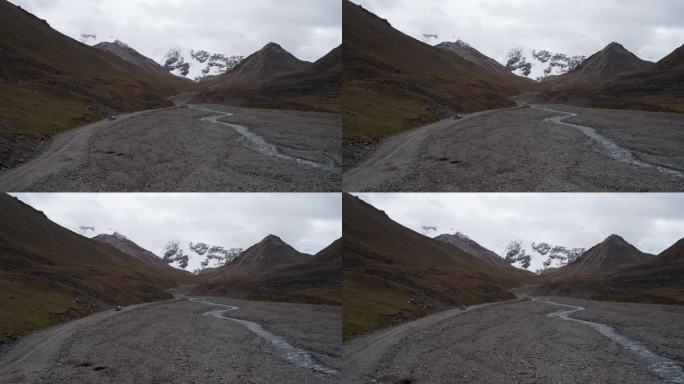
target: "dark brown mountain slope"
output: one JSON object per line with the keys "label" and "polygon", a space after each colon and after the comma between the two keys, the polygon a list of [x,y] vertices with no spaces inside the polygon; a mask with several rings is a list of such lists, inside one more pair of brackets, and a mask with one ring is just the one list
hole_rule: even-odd
{"label": "dark brown mountain slope", "polygon": [[281,265],[270,269],[268,273],[248,275],[233,275],[225,277],[207,274],[199,277],[205,281],[196,287],[193,293],[203,295],[219,295],[252,300],[298,302],[305,303],[341,305],[342,269],[342,239],[339,239],[315,255],[307,257],[298,263]]}
{"label": "dark brown mountain slope", "polygon": [[217,269],[216,275],[211,274],[212,277],[219,275],[255,275],[264,274],[272,271],[278,267],[289,264],[301,263],[311,256],[299,252],[292,247],[277,236],[273,235],[268,235],[258,243],[245,250],[237,257],[229,263]]}
{"label": "dark brown mountain slope", "polygon": [[270,80],[286,73],[299,72],[303,71],[310,67],[312,63],[300,60],[284,49],[276,43],[270,42],[258,51],[247,57],[243,60],[231,70],[207,82],[207,86],[211,87],[223,84],[238,82],[261,82]]}
{"label": "dark brown mountain slope", "polygon": [[529,83],[525,80],[484,69],[464,59],[457,54],[425,44],[393,28],[387,20],[382,19],[348,0],[343,0],[343,40],[345,88],[343,104],[345,113],[343,134],[346,139],[358,141],[381,138],[411,128],[440,119],[453,112],[468,112],[516,105],[508,97],[518,94]]}
{"label": "dark brown mountain slope", "polygon": [[280,72],[275,76],[270,75],[265,77],[268,81],[237,82],[226,81],[220,77],[212,81],[199,84],[202,89],[193,99],[197,102],[210,102],[249,107],[331,112],[341,112],[342,66],[342,47],[338,47],[311,65],[304,65],[302,70],[295,72]]}
{"label": "dark brown mountain slope", "polygon": [[105,234],[98,235],[92,238],[92,240],[111,245],[120,251],[125,253],[135,258],[142,263],[158,268],[167,270],[169,274],[174,274],[181,278],[188,278],[192,275],[188,272],[171,267],[159,257],[153,253],[143,248],[125,236],[117,232],[116,232],[111,235]]}
{"label": "dark brown mountain slope", "polygon": [[178,272],[164,266],[151,265],[117,249],[111,245],[83,237],[62,227],[51,221],[42,213],[8,195],[0,195],[0,287],[0,338],[23,333],[119,304],[130,304],[171,298],[166,289],[173,287],[180,281]]}
{"label": "dark brown mountain slope", "polygon": [[[118,40],[114,42],[102,42],[93,46],[95,48],[112,53],[124,60],[137,66],[146,71],[161,76],[172,76],[163,67],[153,60],[141,54],[133,48]],[[188,84],[192,84],[190,80],[187,80]]]}
{"label": "dark brown mountain slope", "polygon": [[647,254],[640,251],[621,237],[617,235],[611,235],[602,242],[586,251],[575,260],[559,270],[554,276],[554,279],[566,279],[571,277],[599,275],[615,271],[617,269],[630,265],[643,263],[653,258],[653,255]]}
{"label": "dark brown mountain slope", "polygon": [[0,0],[0,165],[15,165],[9,161],[23,157],[21,153],[14,153],[22,142],[26,145],[24,152],[30,152],[40,139],[66,129],[103,118],[109,113],[119,111],[132,111],[173,105],[165,97],[177,94],[186,82],[168,75],[157,76],[123,60],[114,54],[81,44],[51,28],[47,22],[4,0]]}
{"label": "dark brown mountain slope", "polygon": [[458,39],[456,42],[443,42],[435,46],[435,47],[456,53],[461,57],[466,60],[481,67],[498,73],[504,76],[516,76],[508,69],[506,67],[495,60],[487,56],[468,44]]}
{"label": "dark brown mountain slope", "polygon": [[626,72],[602,81],[597,80],[580,82],[564,77],[569,75],[562,76],[555,81],[548,81],[549,90],[537,97],[535,101],[540,102],[566,103],[581,106],[622,109],[630,109],[684,113],[684,47],[683,45],[654,65],[648,64],[640,64],[632,62],[631,68],[643,66],[642,70],[637,72]]}
{"label": "dark brown mountain slope", "polygon": [[503,258],[492,251],[482,246],[478,243],[466,236],[458,232],[454,234],[442,234],[434,238],[436,240],[445,242],[454,245],[462,251],[478,257],[483,261],[489,263],[500,266],[507,266],[509,265]]}
{"label": "dark brown mountain slope", "polygon": [[347,338],[462,304],[467,305],[514,298],[509,289],[534,280],[532,274],[507,265],[497,266],[465,252],[450,244],[423,236],[393,221],[383,212],[349,194],[343,194],[343,236],[344,240],[343,291],[343,337]]}
{"label": "dark brown mountain slope", "polygon": [[641,258],[643,262],[618,266],[601,274],[581,275],[563,273],[563,268],[538,290],[538,293],[570,296],[600,300],[684,305],[684,238],[657,256],[647,255],[645,257],[635,253],[631,246],[622,246],[613,250],[623,249],[615,255],[624,255],[626,259],[636,261]]}
{"label": "dark brown mountain slope", "polygon": [[597,81],[606,81],[614,78],[622,74],[646,71],[653,67],[653,63],[642,60],[619,44],[613,42],[600,51],[591,56],[578,65],[575,69],[557,78],[555,82],[560,85],[582,82]]}

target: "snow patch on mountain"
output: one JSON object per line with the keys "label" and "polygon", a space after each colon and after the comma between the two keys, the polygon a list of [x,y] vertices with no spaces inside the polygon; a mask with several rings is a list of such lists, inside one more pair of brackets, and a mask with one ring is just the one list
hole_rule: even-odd
{"label": "snow patch on mountain", "polygon": [[513,240],[506,244],[505,247],[496,250],[496,253],[503,257],[505,261],[514,266],[521,269],[525,269],[536,273],[540,273],[549,268],[556,268],[564,266],[573,261],[582,254],[586,250],[583,248],[571,248],[563,246],[550,244],[545,242],[533,242],[517,240]]}
{"label": "snow patch on mountain", "polygon": [[524,48],[514,48],[509,51],[502,63],[507,68],[515,74],[523,77],[527,77],[536,81],[540,81],[549,76],[555,76],[564,74],[572,70],[585,60],[586,56],[564,54],[551,52],[547,50],[539,50]]}
{"label": "snow patch on mountain", "polygon": [[194,81],[200,81],[208,77],[220,75],[235,67],[244,57],[236,55],[227,55],[211,52],[204,50],[190,50],[178,48],[172,48],[167,51],[162,56],[154,59],[159,63],[168,71],[176,76],[185,77]]}
{"label": "snow patch on mountain", "polygon": [[240,248],[228,248],[221,246],[208,244],[203,242],[191,242],[176,240],[170,240],[159,248],[152,251],[167,263],[173,267],[194,273],[198,273],[205,268],[214,268],[222,266],[236,258],[244,250]]}

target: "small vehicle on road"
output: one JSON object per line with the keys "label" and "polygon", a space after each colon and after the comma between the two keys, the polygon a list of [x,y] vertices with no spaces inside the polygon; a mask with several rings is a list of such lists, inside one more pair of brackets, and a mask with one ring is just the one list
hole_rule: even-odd
{"label": "small vehicle on road", "polygon": [[117,119],[115,115],[110,115],[108,119],[111,121],[115,121]]}
{"label": "small vehicle on road", "polygon": [[123,308],[119,305],[118,305],[114,307],[115,311],[121,311],[122,309]]}
{"label": "small vehicle on road", "polygon": [[456,114],[452,117],[454,117],[454,119],[459,120],[463,117],[462,116],[461,114]]}

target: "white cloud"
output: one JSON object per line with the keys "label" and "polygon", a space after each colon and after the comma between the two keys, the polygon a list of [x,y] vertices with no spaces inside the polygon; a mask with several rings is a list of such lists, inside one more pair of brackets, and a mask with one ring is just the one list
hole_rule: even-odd
{"label": "white cloud", "polygon": [[684,43],[684,2],[679,0],[653,0],[646,2],[639,0],[473,0],[468,1],[438,0],[414,1],[410,0],[353,0],[389,21],[397,29],[419,39],[426,33],[440,35],[438,40],[431,39],[431,44],[446,40],[464,40],[485,54],[497,60],[502,60],[510,49],[516,47],[527,47],[571,54],[591,55],[613,41],[620,43],[643,59],[657,61]]}
{"label": "white cloud", "polygon": [[109,229],[118,231],[146,249],[155,249],[158,244],[169,239],[209,243],[229,247],[248,248],[269,234],[277,235],[301,252],[316,253],[341,236],[341,195],[336,193],[126,193],[12,193],[17,197],[36,209],[43,211],[53,221],[76,232],[80,226],[93,226],[102,232]]}
{"label": "white cloud", "polygon": [[295,0],[289,1],[263,0],[42,0],[11,0],[39,17],[47,20],[52,27],[73,38],[77,38],[82,34],[96,34],[99,39],[118,38],[150,58],[160,57],[169,48],[201,49],[231,55],[248,55],[256,51],[269,42],[276,42],[301,59],[313,61],[323,56],[341,43],[341,4],[339,0]]}
{"label": "white cloud", "polygon": [[626,193],[588,193],[582,194],[558,193],[361,193],[355,195],[387,213],[392,219],[409,228],[422,233],[422,226],[437,226],[437,232],[429,232],[430,236],[458,231],[467,235],[482,245],[493,250],[500,249],[513,239],[550,243],[572,247],[588,248],[617,233],[642,251],[657,254],[684,237],[684,194]]}

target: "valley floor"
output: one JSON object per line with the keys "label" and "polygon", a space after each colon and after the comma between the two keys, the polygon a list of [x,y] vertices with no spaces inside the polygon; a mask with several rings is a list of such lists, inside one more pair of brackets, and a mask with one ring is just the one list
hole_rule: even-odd
{"label": "valley floor", "polygon": [[[108,383],[217,383],[235,382],[264,383],[280,382],[297,383],[333,383],[338,381],[341,352],[339,307],[281,303],[253,302],[214,297],[193,301],[182,299],[127,307],[120,312],[109,310],[29,335],[18,343],[0,359],[0,383],[62,383],[69,382]],[[257,323],[267,332],[278,337],[282,343],[271,341],[239,322],[215,316],[216,311],[226,310],[226,306],[238,306],[238,310],[231,310],[223,315]],[[283,342],[293,348],[288,353],[284,353]],[[312,361],[318,369],[307,367]]]}
{"label": "valley floor", "polygon": [[[448,119],[388,138],[361,164],[343,174],[343,190],[349,191],[546,191],[684,191],[684,114],[593,109],[559,105],[544,105],[537,109],[527,106],[482,112],[466,115],[460,120]],[[547,120],[556,117],[563,117],[562,122],[588,126],[611,142],[607,145],[591,138],[576,127]],[[632,162],[617,160],[613,152],[621,156],[626,154],[636,160]],[[572,117],[562,112],[571,112],[579,115]]]}
{"label": "valley floor", "polygon": [[38,157],[16,168],[0,173],[0,189],[7,191],[276,191],[338,191],[341,178],[340,132],[341,122],[339,115],[308,112],[250,109],[217,105],[201,105],[152,110],[118,116],[116,121],[104,120],[57,135]]}
{"label": "valley floor", "polygon": [[[575,383],[684,383],[684,327],[684,307],[590,301],[565,298],[540,298],[535,301],[524,299],[472,307],[465,311],[453,310],[434,315],[350,341],[344,345],[345,359],[343,375],[351,383]],[[581,306],[587,309],[573,313],[569,317],[606,324],[613,327],[617,333],[641,344],[654,353],[678,364],[673,369],[677,378],[664,379],[647,359],[624,347],[585,324],[548,315],[568,308],[545,301]]]}

